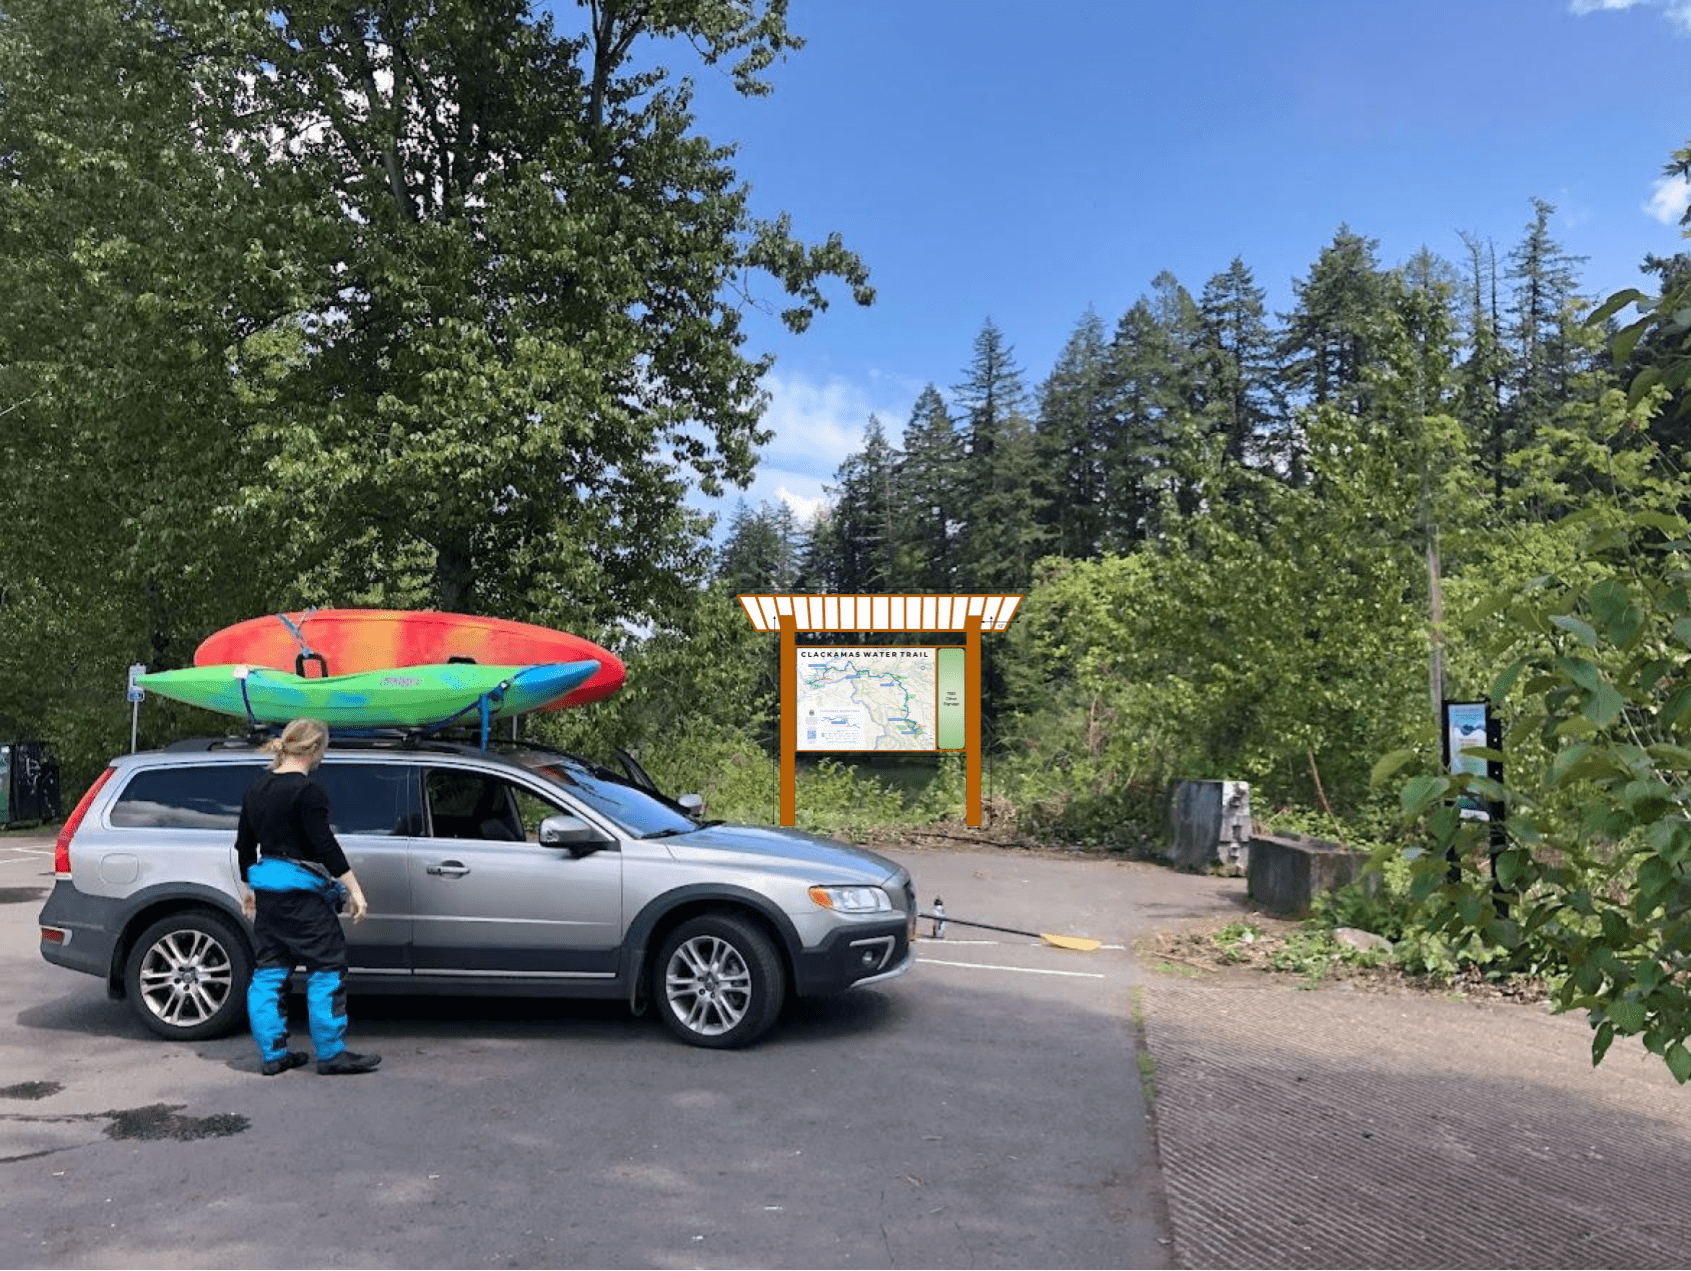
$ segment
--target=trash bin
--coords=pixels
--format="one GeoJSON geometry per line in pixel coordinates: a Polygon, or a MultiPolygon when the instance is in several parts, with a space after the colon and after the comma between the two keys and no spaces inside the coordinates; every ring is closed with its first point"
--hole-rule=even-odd
{"type": "Polygon", "coordinates": [[[58,764],[47,756],[44,745],[36,740],[0,742],[0,826],[26,822],[43,822],[57,819],[60,813],[58,764]]]}

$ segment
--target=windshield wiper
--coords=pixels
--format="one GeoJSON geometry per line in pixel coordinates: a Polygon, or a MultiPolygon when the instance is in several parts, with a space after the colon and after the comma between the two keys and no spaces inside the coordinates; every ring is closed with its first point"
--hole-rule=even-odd
{"type": "Polygon", "coordinates": [[[697,826],[684,827],[686,828],[674,827],[657,830],[640,836],[643,840],[662,838],[691,832],[697,826]]]}

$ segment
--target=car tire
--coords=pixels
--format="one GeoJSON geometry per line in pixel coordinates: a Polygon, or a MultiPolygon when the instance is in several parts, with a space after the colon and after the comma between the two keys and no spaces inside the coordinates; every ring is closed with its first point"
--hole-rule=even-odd
{"type": "Polygon", "coordinates": [[[246,995],[252,971],[252,958],[242,933],[229,921],[205,910],[186,910],[152,923],[132,944],[125,965],[125,986],[128,1000],[143,1024],[158,1036],[172,1041],[193,1041],[226,1035],[236,1030],[245,1019],[246,995]]]}
{"type": "Polygon", "coordinates": [[[663,942],[652,972],[650,999],[667,1027],[682,1041],[696,1046],[727,1049],[750,1045],[770,1029],[779,1017],[786,998],[786,977],[783,962],[771,940],[757,924],[738,915],[704,914],[681,923],[663,942]]]}

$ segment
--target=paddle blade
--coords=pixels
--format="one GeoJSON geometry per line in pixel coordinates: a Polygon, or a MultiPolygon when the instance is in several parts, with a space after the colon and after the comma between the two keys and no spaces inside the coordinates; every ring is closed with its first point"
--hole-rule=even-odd
{"type": "Polygon", "coordinates": [[[1040,938],[1045,942],[1055,947],[1087,952],[1098,950],[1101,946],[1101,941],[1094,939],[1063,935],[1040,933],[1040,938]]]}

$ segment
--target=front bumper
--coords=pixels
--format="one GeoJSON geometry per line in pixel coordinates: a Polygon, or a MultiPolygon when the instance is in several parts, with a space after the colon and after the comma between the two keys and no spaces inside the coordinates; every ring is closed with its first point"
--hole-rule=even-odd
{"type": "Polygon", "coordinates": [[[851,988],[892,978],[908,970],[913,960],[908,921],[900,915],[885,922],[854,924],[831,932],[817,948],[803,952],[795,961],[795,991],[802,996],[826,996],[841,993],[851,988]]]}

